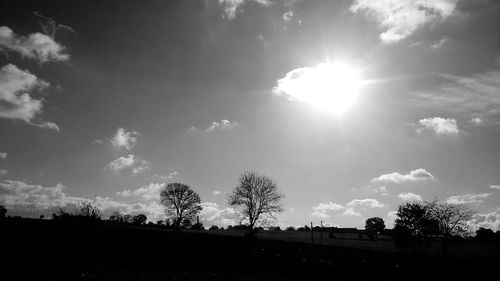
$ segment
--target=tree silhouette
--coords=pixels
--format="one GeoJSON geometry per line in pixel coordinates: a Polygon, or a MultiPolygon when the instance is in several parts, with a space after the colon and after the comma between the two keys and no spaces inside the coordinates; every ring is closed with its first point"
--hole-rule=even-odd
{"type": "Polygon", "coordinates": [[[139,214],[135,216],[132,219],[132,223],[137,225],[141,225],[146,223],[147,219],[147,217],[143,214],[139,214]]]}
{"type": "Polygon", "coordinates": [[[373,218],[368,218],[365,222],[365,230],[366,230],[369,237],[371,238],[382,233],[382,232],[385,228],[385,224],[383,219],[379,217],[371,217],[373,218]]]}
{"type": "Polygon", "coordinates": [[[427,207],[425,204],[418,202],[408,202],[399,206],[397,212],[397,219],[395,220],[394,233],[394,239],[397,245],[403,246],[407,244],[411,245],[414,251],[420,250],[435,229],[435,222],[428,216],[427,207]]]}
{"type": "Polygon", "coordinates": [[[194,218],[202,209],[200,205],[201,201],[200,196],[188,186],[184,184],[180,183],[169,183],[161,189],[160,193],[160,197],[161,203],[165,208],[165,212],[167,216],[171,216],[175,218],[174,223],[178,231],[180,228],[181,224],[185,220],[190,220],[194,218]]]}
{"type": "Polygon", "coordinates": [[[0,219],[1,219],[5,218],[7,211],[7,209],[2,205],[0,205],[0,219]]]}
{"type": "Polygon", "coordinates": [[[465,237],[469,232],[469,227],[468,222],[473,218],[474,212],[469,207],[464,204],[453,204],[445,202],[441,202],[435,199],[433,201],[426,204],[427,216],[435,222],[435,227],[436,233],[441,240],[443,248],[443,253],[447,256],[450,239],[455,236],[465,237]]]}
{"type": "Polygon", "coordinates": [[[228,196],[228,205],[235,207],[242,207],[242,211],[243,219],[248,221],[248,225],[250,230],[250,235],[252,235],[256,223],[265,216],[275,217],[273,216],[277,213],[281,213],[283,209],[280,203],[283,196],[278,189],[276,184],[272,179],[254,172],[245,172],[240,176],[238,184],[228,196]]]}

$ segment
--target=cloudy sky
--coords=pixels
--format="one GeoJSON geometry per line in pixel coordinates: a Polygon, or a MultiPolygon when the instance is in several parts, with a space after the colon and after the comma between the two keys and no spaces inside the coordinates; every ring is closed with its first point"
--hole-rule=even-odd
{"type": "Polygon", "coordinates": [[[114,210],[146,214],[152,219],[163,218],[156,194],[162,183],[183,182],[201,194],[204,210],[201,217],[204,224],[233,225],[238,211],[227,207],[225,194],[233,188],[242,172],[251,169],[274,178],[285,195],[285,212],[278,218],[282,225],[303,225],[310,222],[362,228],[367,217],[380,216],[391,226],[392,213],[403,201],[440,199],[455,203],[469,203],[478,213],[475,224],[499,229],[500,221],[500,1],[490,0],[284,0],[22,1],[1,1],[0,10],[0,201],[12,215],[35,216],[52,213],[54,207],[72,204],[83,198],[95,199],[107,214],[114,210]]]}

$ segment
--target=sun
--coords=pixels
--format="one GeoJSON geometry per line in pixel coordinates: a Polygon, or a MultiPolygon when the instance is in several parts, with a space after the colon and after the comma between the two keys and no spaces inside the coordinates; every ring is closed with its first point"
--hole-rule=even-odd
{"type": "Polygon", "coordinates": [[[292,100],[296,100],[306,102],[319,109],[337,114],[342,114],[354,104],[358,98],[363,82],[357,69],[350,65],[342,63],[322,63],[313,68],[309,67],[299,68],[288,73],[285,78],[278,80],[278,85],[276,89],[279,93],[287,95],[292,100]]]}

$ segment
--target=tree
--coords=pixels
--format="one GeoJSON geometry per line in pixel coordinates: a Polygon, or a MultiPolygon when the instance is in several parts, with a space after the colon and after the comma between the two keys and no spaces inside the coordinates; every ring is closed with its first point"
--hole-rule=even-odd
{"type": "Polygon", "coordinates": [[[470,229],[468,223],[473,218],[474,212],[469,207],[464,204],[454,204],[445,202],[441,202],[436,199],[426,204],[427,215],[431,220],[435,222],[435,230],[442,243],[443,249],[443,253],[447,256],[450,239],[453,237],[463,237],[469,234],[470,229]]]}
{"type": "Polygon", "coordinates": [[[7,211],[7,209],[2,205],[0,205],[0,219],[1,219],[5,218],[7,211]]]}
{"type": "Polygon", "coordinates": [[[368,218],[365,222],[365,229],[367,232],[369,237],[373,237],[380,234],[384,231],[385,227],[385,224],[383,219],[379,217],[371,217],[373,218],[368,218]]]}
{"type": "Polygon", "coordinates": [[[435,224],[427,214],[428,214],[426,205],[420,202],[408,202],[399,206],[397,211],[394,229],[394,240],[397,245],[402,246],[409,244],[411,245],[414,251],[418,251],[422,247],[433,232],[435,228],[435,224]]]}
{"type": "Polygon", "coordinates": [[[274,215],[283,211],[280,201],[284,197],[277,188],[277,184],[271,179],[265,176],[252,172],[245,172],[240,176],[238,184],[228,196],[228,205],[235,207],[242,207],[242,214],[244,220],[248,221],[248,226],[250,230],[250,235],[252,235],[255,225],[266,216],[274,217],[274,215]]]}
{"type": "Polygon", "coordinates": [[[173,216],[175,225],[178,231],[180,229],[181,223],[185,220],[190,220],[194,218],[202,209],[200,196],[188,186],[184,184],[180,183],[169,183],[161,189],[160,193],[160,197],[161,203],[165,208],[165,213],[169,216],[173,216]]]}
{"type": "Polygon", "coordinates": [[[139,214],[135,216],[133,216],[132,221],[133,224],[140,225],[145,224],[147,220],[147,217],[143,214],[139,214]]]}
{"type": "Polygon", "coordinates": [[[86,201],[80,201],[78,211],[75,215],[77,217],[87,220],[100,220],[101,216],[101,211],[98,205],[93,201],[89,200],[84,200],[86,201]]]}

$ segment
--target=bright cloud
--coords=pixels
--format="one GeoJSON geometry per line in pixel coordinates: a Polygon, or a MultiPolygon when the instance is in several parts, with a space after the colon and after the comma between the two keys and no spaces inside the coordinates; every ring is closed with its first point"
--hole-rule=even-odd
{"type": "Polygon", "coordinates": [[[492,213],[480,214],[476,214],[473,219],[471,223],[473,230],[477,230],[481,227],[488,229],[488,228],[493,230],[494,231],[500,230],[500,213],[496,212],[490,212],[492,213]]]}
{"type": "Polygon", "coordinates": [[[407,174],[401,174],[397,172],[392,173],[388,174],[384,174],[376,178],[372,179],[373,182],[392,182],[396,183],[411,182],[422,181],[433,180],[434,176],[430,173],[424,169],[420,168],[411,171],[407,174]]]}
{"type": "Polygon", "coordinates": [[[323,219],[329,218],[328,212],[331,211],[338,211],[343,210],[346,208],[345,207],[339,204],[331,202],[327,202],[329,203],[321,203],[316,206],[313,207],[313,212],[311,216],[323,219]]]}
{"type": "Polygon", "coordinates": [[[362,215],[358,212],[353,209],[355,208],[347,208],[343,213],[342,215],[345,216],[360,216],[362,215]]]}
{"type": "Polygon", "coordinates": [[[150,163],[144,160],[137,158],[132,154],[130,154],[126,156],[122,156],[114,160],[108,164],[108,168],[112,170],[113,172],[118,173],[122,171],[123,170],[131,168],[132,170],[132,174],[134,175],[138,174],[147,170],[149,170],[150,166],[150,163]]]}
{"type": "Polygon", "coordinates": [[[29,93],[31,91],[42,89],[50,85],[46,82],[39,79],[34,75],[26,71],[24,71],[11,64],[7,64],[0,69],[0,117],[14,119],[20,119],[30,123],[34,116],[42,110],[42,100],[32,98],[29,93]]]}
{"type": "Polygon", "coordinates": [[[399,193],[397,196],[401,199],[406,202],[419,201],[423,201],[422,197],[420,195],[409,192],[407,193],[399,193]]]}
{"type": "Polygon", "coordinates": [[[490,185],[489,187],[492,189],[500,189],[500,185],[490,185]]]}
{"type": "Polygon", "coordinates": [[[221,194],[221,192],[217,190],[213,190],[215,191],[212,191],[212,195],[216,196],[221,194]]]}
{"type": "Polygon", "coordinates": [[[29,34],[28,36],[22,36],[15,34],[8,26],[0,26],[0,49],[4,49],[9,51],[13,51],[18,53],[25,57],[37,59],[41,62],[54,61],[63,61],[69,59],[69,55],[65,52],[65,47],[56,42],[50,37],[44,34],[38,32],[29,34]]]}
{"type": "Polygon", "coordinates": [[[139,188],[132,191],[130,190],[126,190],[119,192],[116,194],[125,197],[129,197],[133,196],[140,197],[145,200],[154,200],[159,199],[159,197],[160,191],[163,186],[163,184],[155,183],[150,183],[150,184],[139,188]]]}
{"type": "Polygon", "coordinates": [[[364,207],[377,208],[382,208],[386,206],[375,199],[368,198],[366,199],[355,199],[348,203],[347,204],[348,207],[355,207],[360,206],[364,207]]]}
{"type": "Polygon", "coordinates": [[[420,27],[428,23],[435,22],[439,20],[444,20],[452,14],[456,7],[457,0],[355,0],[350,10],[355,13],[362,12],[368,17],[378,22],[379,26],[386,30],[378,36],[385,43],[395,43],[409,36],[420,27]]]}
{"type": "Polygon", "coordinates": [[[463,204],[482,203],[486,197],[487,198],[492,194],[490,193],[483,193],[481,194],[471,194],[457,195],[449,197],[446,201],[447,202],[453,204],[463,204]]]}
{"type": "Polygon", "coordinates": [[[2,205],[11,206],[17,205],[29,208],[34,208],[47,209],[52,207],[63,206],[69,201],[75,201],[67,197],[63,191],[66,187],[60,183],[52,187],[45,187],[38,185],[34,185],[19,181],[7,180],[0,183],[0,201],[2,205]]]}
{"type": "Polygon", "coordinates": [[[229,225],[236,225],[240,223],[241,217],[240,213],[232,208],[228,207],[224,208],[220,208],[217,203],[207,202],[202,202],[201,204],[202,210],[199,215],[201,222],[207,227],[214,225],[225,227],[229,225]]]}
{"type": "Polygon", "coordinates": [[[4,159],[8,157],[6,156],[9,155],[5,152],[0,152],[0,159],[4,159]]]}
{"type": "Polygon", "coordinates": [[[113,146],[120,149],[123,148],[130,151],[137,142],[137,137],[140,133],[133,131],[126,131],[126,130],[122,128],[118,128],[115,134],[110,141],[113,146]]]}
{"type": "Polygon", "coordinates": [[[239,8],[246,2],[253,1],[262,5],[267,6],[271,4],[272,3],[268,0],[218,0],[219,4],[223,9],[223,17],[229,19],[233,19],[235,18],[239,8]]]}
{"type": "Polygon", "coordinates": [[[433,131],[437,135],[455,135],[459,133],[456,119],[450,118],[432,117],[434,118],[428,118],[419,120],[419,124],[423,127],[416,131],[420,132],[424,129],[433,131]]]}

